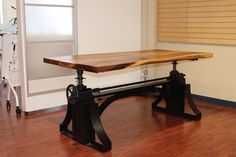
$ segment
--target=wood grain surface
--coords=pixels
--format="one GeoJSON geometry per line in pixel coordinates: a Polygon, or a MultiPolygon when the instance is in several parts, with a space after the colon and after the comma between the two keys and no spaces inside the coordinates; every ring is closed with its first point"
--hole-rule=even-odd
{"type": "Polygon", "coordinates": [[[109,71],[122,69],[126,68],[135,67],[147,64],[153,64],[167,62],[176,61],[189,60],[193,60],[203,58],[208,58],[212,57],[212,53],[202,52],[184,52],[178,51],[156,50],[145,50],[143,51],[134,51],[124,52],[110,53],[92,54],[84,55],[66,56],[52,57],[48,57],[44,58],[44,62],[47,63],[56,65],[68,68],[75,69],[81,68],[85,71],[95,72],[96,73],[109,71]]]}

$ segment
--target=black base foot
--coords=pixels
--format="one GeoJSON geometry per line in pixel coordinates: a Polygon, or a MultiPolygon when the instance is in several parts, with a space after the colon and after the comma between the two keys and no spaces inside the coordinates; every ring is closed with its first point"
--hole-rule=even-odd
{"type": "Polygon", "coordinates": [[[185,86],[185,90],[184,97],[187,100],[188,104],[193,112],[193,114],[187,113],[185,113],[184,108],[184,103],[181,103],[179,106],[179,108],[183,108],[179,111],[174,110],[174,112],[171,110],[169,109],[175,105],[179,105],[174,103],[173,103],[171,107],[169,104],[167,104],[166,105],[167,107],[166,108],[158,106],[158,105],[163,98],[162,95],[166,95],[162,92],[160,95],[152,104],[152,108],[155,112],[156,111],[169,114],[180,117],[191,120],[197,120],[195,121],[201,120],[201,113],[194,102],[192,98],[191,90],[190,85],[191,84],[186,84],[185,86]],[[169,108],[168,106],[169,105],[169,108]]]}
{"type": "Polygon", "coordinates": [[[98,151],[103,153],[111,150],[111,147],[103,147],[105,146],[99,143],[95,142],[96,143],[92,143],[86,144],[86,145],[98,151]]]}
{"type": "Polygon", "coordinates": [[[21,110],[17,105],[16,109],[16,113],[17,115],[21,115],[21,110]]]}
{"type": "Polygon", "coordinates": [[[201,119],[201,114],[199,114],[193,115],[188,113],[178,114],[168,113],[168,110],[167,112],[166,108],[161,107],[157,106],[152,106],[152,109],[155,111],[164,113],[179,117],[184,118],[189,120],[193,120],[198,121],[201,119]]]}
{"type": "Polygon", "coordinates": [[[200,120],[201,118],[201,113],[199,109],[197,107],[193,100],[191,92],[191,87],[189,83],[188,85],[187,83],[186,88],[185,96],[188,102],[188,103],[192,110],[195,114],[194,116],[189,114],[185,114],[186,117],[193,118],[195,120],[200,120]]]}
{"type": "Polygon", "coordinates": [[[6,105],[7,109],[10,109],[11,108],[11,104],[9,100],[7,100],[6,105]]]}
{"type": "MultiPolygon", "coordinates": [[[[83,145],[85,145],[94,149],[101,152],[106,152],[112,149],[110,148],[112,147],[103,147],[105,146],[97,142],[83,143],[80,142],[74,139],[74,140],[83,145]]],[[[73,132],[70,130],[66,129],[64,130],[59,131],[62,132],[60,133],[68,137],[73,139],[73,132]]],[[[60,125],[60,129],[62,129],[61,127],[60,125]]]]}
{"type": "Polygon", "coordinates": [[[192,114],[185,113],[181,116],[186,119],[198,121],[201,120],[201,114],[192,115],[192,114]]]}
{"type": "Polygon", "coordinates": [[[73,132],[71,130],[65,129],[61,130],[62,129],[60,124],[60,129],[61,134],[62,134],[68,137],[73,139],[73,132]]]}

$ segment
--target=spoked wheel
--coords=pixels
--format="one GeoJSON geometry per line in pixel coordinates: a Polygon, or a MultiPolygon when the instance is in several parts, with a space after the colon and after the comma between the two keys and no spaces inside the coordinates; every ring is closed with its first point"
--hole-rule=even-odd
{"type": "Polygon", "coordinates": [[[79,94],[77,87],[76,86],[71,84],[71,85],[68,86],[66,92],[67,99],[70,104],[74,104],[78,103],[78,98],[79,100],[78,96],[78,92],[79,94]]]}

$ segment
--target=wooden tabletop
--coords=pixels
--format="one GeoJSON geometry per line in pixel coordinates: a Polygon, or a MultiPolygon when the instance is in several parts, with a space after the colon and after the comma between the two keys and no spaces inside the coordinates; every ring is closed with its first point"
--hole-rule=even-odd
{"type": "Polygon", "coordinates": [[[186,60],[193,60],[203,58],[209,58],[213,56],[212,53],[200,52],[184,52],[178,51],[156,50],[145,50],[143,51],[132,51],[124,52],[110,53],[96,54],[80,55],[70,56],[48,57],[44,58],[44,62],[47,63],[56,65],[68,68],[75,69],[81,68],[85,71],[95,72],[96,73],[109,71],[122,69],[131,67],[135,67],[147,64],[151,64],[167,62],[186,60]]]}

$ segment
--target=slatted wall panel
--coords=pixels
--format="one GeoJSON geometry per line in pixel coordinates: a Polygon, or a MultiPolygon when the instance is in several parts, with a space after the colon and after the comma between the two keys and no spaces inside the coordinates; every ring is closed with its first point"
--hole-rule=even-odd
{"type": "Polygon", "coordinates": [[[236,0],[157,0],[157,41],[184,42],[199,43],[222,44],[236,44],[236,0]]]}

